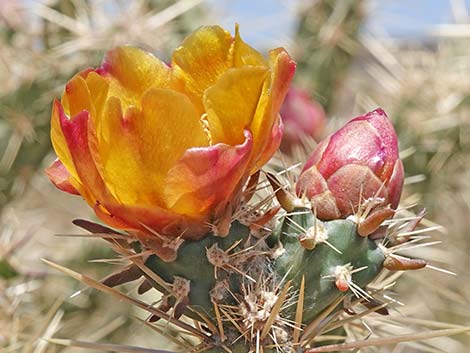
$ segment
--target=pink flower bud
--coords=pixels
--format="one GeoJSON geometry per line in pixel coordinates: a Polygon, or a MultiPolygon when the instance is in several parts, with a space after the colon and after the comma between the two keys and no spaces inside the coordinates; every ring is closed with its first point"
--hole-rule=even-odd
{"type": "Polygon", "coordinates": [[[284,133],[281,146],[281,150],[287,153],[291,152],[293,147],[297,145],[301,145],[302,141],[307,137],[312,137],[317,141],[323,137],[326,120],[325,113],[321,105],[315,101],[311,99],[306,91],[295,87],[291,87],[288,92],[281,110],[281,115],[284,125],[284,133]]]}
{"type": "Polygon", "coordinates": [[[399,158],[397,137],[393,127],[385,112],[381,109],[377,109],[371,112],[353,119],[335,133],[319,144],[304,167],[297,184],[297,193],[308,197],[316,211],[319,218],[325,220],[344,218],[356,212],[360,206],[366,202],[373,201],[379,207],[389,206],[395,210],[400,199],[404,178],[403,164],[399,158]]]}

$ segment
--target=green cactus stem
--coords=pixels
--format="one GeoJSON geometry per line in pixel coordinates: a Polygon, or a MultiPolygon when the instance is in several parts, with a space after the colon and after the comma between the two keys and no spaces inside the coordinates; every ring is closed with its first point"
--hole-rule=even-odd
{"type": "MultiPolygon", "coordinates": [[[[303,322],[309,322],[342,294],[335,284],[337,280],[341,281],[341,276],[348,276],[348,271],[351,278],[344,280],[352,282],[352,292],[355,286],[362,288],[374,279],[381,270],[385,257],[381,249],[370,238],[360,236],[357,232],[357,224],[350,220],[343,219],[326,222],[321,222],[315,218],[310,209],[296,209],[292,214],[284,219],[279,237],[285,251],[275,262],[275,269],[278,274],[294,281],[294,287],[299,288],[301,279],[305,276],[305,296],[303,322]],[[311,234],[300,234],[300,238],[304,240],[299,242],[299,233],[304,229],[311,234]],[[309,242],[314,244],[313,248],[305,244],[309,242]]],[[[344,289],[351,287],[351,283],[346,283],[344,289]]]]}
{"type": "MultiPolygon", "coordinates": [[[[221,280],[228,276],[223,268],[217,270],[217,275],[215,272],[214,266],[205,255],[209,249],[219,249],[224,250],[228,249],[235,243],[241,240],[248,238],[249,233],[249,229],[238,222],[234,222],[228,237],[207,236],[200,240],[196,241],[185,241],[178,250],[178,259],[172,262],[165,262],[153,254],[148,258],[145,265],[151,269],[168,283],[173,283],[175,277],[183,278],[190,281],[189,302],[192,308],[203,313],[210,317],[214,317],[214,310],[210,296],[211,290],[215,287],[217,280],[214,275],[221,280]]],[[[187,311],[185,314],[198,320],[202,319],[191,311],[187,311]]],[[[229,276],[233,282],[234,273],[229,276]]],[[[158,288],[160,289],[157,283],[153,283],[158,288]]]]}
{"type": "MultiPolygon", "coordinates": [[[[295,352],[299,344],[305,345],[313,333],[302,339],[301,329],[315,322],[329,309],[331,314],[321,326],[337,315],[342,307],[339,303],[352,293],[361,303],[383,315],[388,313],[380,299],[376,299],[366,288],[384,268],[393,271],[411,270],[425,267],[427,261],[407,258],[395,253],[396,246],[403,246],[394,240],[416,228],[424,213],[408,221],[397,220],[394,226],[369,227],[368,236],[361,235],[357,229],[371,217],[375,219],[377,213],[354,215],[349,218],[321,222],[309,207],[299,200],[284,205],[296,205],[282,215],[278,206],[261,210],[242,207],[226,236],[221,238],[211,232],[201,239],[180,241],[176,237],[177,255],[173,261],[165,261],[125,234],[84,220],[75,220],[75,224],[114,243],[118,242],[124,256],[140,253],[141,257],[133,255],[132,263],[108,276],[101,283],[110,287],[144,278],[139,287],[139,294],[155,287],[163,295],[158,307],[151,311],[150,323],[159,318],[177,320],[183,315],[200,322],[196,325],[201,335],[201,342],[198,348],[210,353],[228,352],[247,353],[262,347],[264,352],[295,352]]],[[[279,199],[284,200],[278,191],[279,199]]]]}
{"type": "MultiPolygon", "coordinates": [[[[284,296],[278,288],[284,287],[292,294],[299,290],[301,279],[305,279],[305,295],[302,322],[307,324],[349,289],[359,296],[369,296],[362,288],[374,279],[381,270],[386,256],[374,241],[357,233],[357,225],[351,220],[337,220],[323,223],[317,220],[309,208],[297,208],[282,220],[278,229],[267,237],[267,241],[250,236],[250,228],[236,221],[232,224],[229,234],[225,237],[207,236],[199,241],[185,241],[178,250],[176,261],[166,262],[153,255],[147,258],[145,265],[167,282],[173,284],[169,307],[173,307],[173,315],[183,314],[200,321],[203,316],[215,322],[216,318],[215,305],[233,307],[234,317],[244,329],[260,329],[269,319],[269,311],[276,311],[275,304],[280,297],[284,302],[278,312],[277,324],[282,327],[283,322],[294,321],[296,306],[288,301],[294,295],[284,296]],[[176,306],[184,302],[183,308],[176,306]],[[264,309],[257,311],[257,306],[264,309]]],[[[243,344],[234,346],[227,344],[233,352],[247,352],[247,346],[243,344]]],[[[227,337],[238,337],[233,326],[229,322],[226,326],[227,337]]],[[[281,338],[290,331],[285,326],[279,333],[281,338]]],[[[151,281],[156,288],[165,293],[160,284],[151,281]]]]}

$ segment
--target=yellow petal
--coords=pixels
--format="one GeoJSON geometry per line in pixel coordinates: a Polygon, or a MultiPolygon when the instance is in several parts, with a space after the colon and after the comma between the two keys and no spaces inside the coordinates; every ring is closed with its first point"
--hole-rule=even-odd
{"type": "Polygon", "coordinates": [[[194,107],[188,98],[184,95],[178,92],[164,89],[151,89],[144,96],[142,100],[142,114],[141,118],[135,121],[135,135],[140,145],[140,151],[141,155],[149,169],[157,170],[159,175],[165,176],[168,171],[183,154],[188,149],[192,147],[201,147],[209,145],[208,139],[198,115],[194,107]]]}
{"type": "Polygon", "coordinates": [[[109,51],[106,55],[102,65],[102,69],[110,74],[119,81],[122,86],[138,95],[140,95],[148,89],[152,87],[167,87],[170,79],[170,70],[168,66],[151,54],[138,48],[129,46],[119,47],[109,51]]]}
{"type": "Polygon", "coordinates": [[[142,109],[130,108],[123,117],[121,104],[117,98],[109,97],[104,114],[106,118],[98,123],[96,131],[99,143],[98,147],[103,165],[103,177],[109,189],[117,200],[123,204],[142,205],[164,205],[162,197],[164,182],[167,172],[188,148],[195,146],[206,146],[208,142],[197,114],[188,98],[180,93],[164,89],[149,89],[142,99],[142,109]]]}
{"type": "Polygon", "coordinates": [[[103,112],[105,119],[99,120],[95,127],[98,144],[96,148],[100,157],[100,166],[99,170],[108,189],[117,201],[124,204],[154,203],[159,204],[159,199],[157,190],[153,190],[152,183],[148,181],[145,169],[140,159],[138,147],[135,144],[136,137],[131,126],[132,121],[124,117],[119,99],[115,97],[110,97],[107,101],[103,112]]]}
{"type": "Polygon", "coordinates": [[[172,60],[172,66],[175,77],[184,84],[184,90],[190,95],[193,102],[200,106],[201,97],[206,89],[217,81],[221,74],[223,74],[231,64],[229,56],[229,50],[232,43],[232,39],[230,33],[218,26],[212,26],[210,27],[201,27],[184,40],[180,47],[175,50],[172,60]]]}
{"type": "MultiPolygon", "coordinates": [[[[65,167],[74,178],[79,180],[77,172],[73,163],[73,160],[70,152],[65,138],[63,134],[60,121],[61,115],[65,115],[64,110],[60,102],[56,99],[53,104],[52,110],[51,121],[51,141],[54,149],[59,159],[64,165],[65,167]]],[[[69,117],[62,117],[67,119],[69,117]]]]}
{"type": "Polygon", "coordinates": [[[242,143],[245,138],[243,133],[244,129],[249,127],[256,111],[262,88],[268,73],[267,69],[263,67],[245,67],[236,69],[230,69],[221,76],[218,82],[207,90],[204,95],[204,106],[206,110],[208,122],[213,144],[220,143],[225,143],[231,145],[236,145],[242,143]]]}
{"type": "Polygon", "coordinates": [[[65,113],[71,117],[73,117],[78,114],[84,110],[88,111],[90,115],[94,115],[94,107],[92,103],[90,93],[87,84],[85,80],[82,76],[82,74],[76,74],[66,85],[65,90],[61,102],[64,108],[65,113]]]}
{"type": "Polygon", "coordinates": [[[231,54],[233,62],[233,67],[239,67],[247,65],[256,66],[267,66],[267,62],[261,54],[242,40],[239,33],[239,27],[240,26],[236,25],[235,30],[235,35],[233,44],[231,50],[231,54]]]}
{"type": "Polygon", "coordinates": [[[103,111],[106,100],[108,95],[109,87],[109,82],[103,77],[96,72],[92,71],[87,76],[85,80],[90,94],[91,101],[95,110],[95,114],[91,117],[95,120],[100,118],[103,111]]]}
{"type": "MultiPolygon", "coordinates": [[[[254,140],[253,153],[254,158],[263,156],[264,160],[269,159],[265,152],[271,150],[271,135],[274,124],[277,120],[280,108],[288,89],[295,70],[295,63],[283,49],[277,49],[270,52],[270,65],[272,68],[270,77],[265,80],[258,106],[255,116],[252,122],[250,130],[252,131],[254,140]]],[[[259,167],[263,166],[258,159],[252,162],[259,167]]]]}

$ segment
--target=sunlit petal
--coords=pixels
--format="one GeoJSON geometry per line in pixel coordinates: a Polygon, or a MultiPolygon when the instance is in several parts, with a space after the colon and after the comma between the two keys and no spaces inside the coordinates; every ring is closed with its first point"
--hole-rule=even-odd
{"type": "Polygon", "coordinates": [[[213,144],[222,142],[233,145],[242,143],[244,139],[243,130],[249,127],[256,111],[262,88],[268,73],[264,67],[245,67],[238,69],[230,69],[221,76],[219,81],[205,92],[204,101],[211,136],[213,144]]]}
{"type": "Polygon", "coordinates": [[[165,194],[169,207],[176,212],[186,214],[205,214],[209,208],[227,199],[233,193],[235,188],[245,174],[252,146],[252,139],[251,134],[246,130],[244,143],[236,146],[232,146],[224,144],[218,144],[210,147],[189,149],[170,171],[165,186],[165,194]]]}

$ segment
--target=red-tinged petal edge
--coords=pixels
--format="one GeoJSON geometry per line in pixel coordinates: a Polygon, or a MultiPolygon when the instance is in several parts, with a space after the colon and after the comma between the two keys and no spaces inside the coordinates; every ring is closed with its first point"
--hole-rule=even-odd
{"type": "Polygon", "coordinates": [[[165,198],[168,204],[168,208],[177,213],[189,215],[201,215],[208,216],[208,212],[212,209],[230,201],[238,184],[246,174],[246,169],[248,164],[253,143],[252,134],[245,129],[245,140],[243,144],[232,146],[220,143],[213,146],[200,148],[192,148],[186,151],[184,155],[168,173],[165,192],[165,198]]]}
{"type": "Polygon", "coordinates": [[[260,157],[249,174],[253,174],[259,170],[269,161],[279,148],[283,137],[284,131],[284,125],[282,120],[279,115],[276,122],[275,122],[271,132],[271,137],[268,144],[260,157]]]}
{"type": "Polygon", "coordinates": [[[89,113],[85,110],[76,115],[72,119],[68,119],[60,105],[60,125],[75,166],[80,182],[87,191],[86,195],[82,195],[88,202],[92,206],[96,201],[104,200],[109,196],[103,181],[97,169],[89,147],[89,131],[88,126],[90,118],[89,113]]]}
{"type": "Polygon", "coordinates": [[[59,190],[72,194],[78,195],[80,194],[74,186],[70,182],[71,175],[70,174],[60,160],[56,159],[45,171],[46,174],[51,181],[59,190]]]}
{"type": "Polygon", "coordinates": [[[400,200],[404,182],[404,168],[403,164],[401,160],[397,160],[394,167],[392,175],[388,183],[388,187],[389,201],[393,209],[397,208],[400,200]]]}

